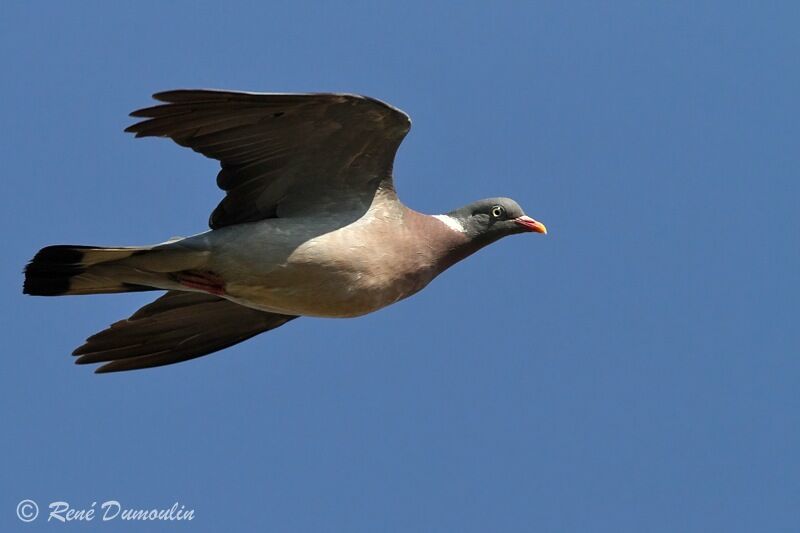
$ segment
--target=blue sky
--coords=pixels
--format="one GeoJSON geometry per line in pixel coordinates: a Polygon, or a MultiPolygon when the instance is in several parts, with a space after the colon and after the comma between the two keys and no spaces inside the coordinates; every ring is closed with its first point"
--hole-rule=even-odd
{"type": "Polygon", "coordinates": [[[112,498],[134,508],[170,507],[175,500],[196,511],[194,522],[178,524],[83,523],[73,530],[317,531],[603,531],[616,532],[796,531],[800,522],[800,432],[798,428],[800,219],[797,208],[799,167],[800,13],[796,3],[669,2],[403,3],[129,3],[8,3],[0,18],[4,257],[0,286],[4,336],[0,375],[2,407],[0,530],[9,531],[57,530],[62,524],[45,523],[48,503],[63,499],[80,509],[112,498]],[[551,233],[508,238],[455,266],[415,297],[367,317],[350,320],[303,319],[213,356],[155,370],[99,376],[73,364],[69,352],[87,336],[152,300],[151,294],[43,299],[21,295],[21,267],[45,244],[144,244],[202,231],[217,200],[214,163],[164,140],[136,140],[123,133],[129,111],[149,104],[152,92],[189,86],[265,91],[338,91],[364,93],[390,102],[409,113],[415,124],[399,152],[394,175],[402,199],[414,209],[437,214],[486,196],[512,196],[551,233]],[[18,522],[14,509],[26,497],[45,509],[30,525],[18,522]]]}

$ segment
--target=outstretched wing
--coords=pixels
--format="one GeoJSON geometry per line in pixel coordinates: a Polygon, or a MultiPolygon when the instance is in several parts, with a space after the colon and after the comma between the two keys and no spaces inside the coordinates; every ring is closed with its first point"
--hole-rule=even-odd
{"type": "Polygon", "coordinates": [[[88,338],[85,344],[76,349],[72,355],[80,356],[75,363],[84,364],[105,362],[96,372],[101,373],[155,367],[179,362],[202,356],[241,342],[258,334],[278,327],[297,317],[254,310],[208,294],[178,291],[169,291],[164,295],[140,309],[131,316],[88,338]]]}
{"type": "Polygon", "coordinates": [[[219,160],[222,168],[217,177],[217,185],[226,192],[226,196],[210,216],[209,224],[212,229],[247,222],[350,203],[357,201],[368,206],[378,186],[390,179],[395,153],[410,127],[410,120],[405,113],[375,99],[351,94],[277,94],[233,92],[209,90],[176,90],[154,94],[154,98],[166,104],[134,111],[131,116],[147,119],[126,128],[138,137],[151,136],[167,137],[208,157],[219,160]]]}

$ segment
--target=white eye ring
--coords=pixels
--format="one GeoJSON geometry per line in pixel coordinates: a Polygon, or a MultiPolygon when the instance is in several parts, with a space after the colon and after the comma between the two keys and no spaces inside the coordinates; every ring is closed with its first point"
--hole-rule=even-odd
{"type": "Polygon", "coordinates": [[[495,218],[501,218],[505,213],[505,209],[501,206],[494,206],[491,211],[492,216],[495,218]]]}

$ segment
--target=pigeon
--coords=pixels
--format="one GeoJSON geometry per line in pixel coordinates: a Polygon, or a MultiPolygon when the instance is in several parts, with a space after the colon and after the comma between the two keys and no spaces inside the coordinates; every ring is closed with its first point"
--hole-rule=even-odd
{"type": "Polygon", "coordinates": [[[525,214],[517,202],[508,198],[485,198],[442,215],[426,215],[408,208],[398,199],[393,182],[393,159],[411,124],[408,114],[380,100],[355,94],[313,93],[259,93],[212,90],[172,90],[152,95],[160,104],[130,113],[139,120],[125,130],[139,137],[165,137],[221,163],[216,182],[225,195],[209,217],[210,231],[149,246],[114,247],[55,245],[42,248],[25,267],[23,293],[40,296],[80,295],[140,291],[167,291],[159,298],[93,336],[74,351],[77,364],[104,363],[94,371],[101,373],[156,367],[196,358],[226,348],[302,316],[341,318],[363,316],[415,294],[450,266],[505,236],[529,232],[547,234],[546,226],[525,214]]]}

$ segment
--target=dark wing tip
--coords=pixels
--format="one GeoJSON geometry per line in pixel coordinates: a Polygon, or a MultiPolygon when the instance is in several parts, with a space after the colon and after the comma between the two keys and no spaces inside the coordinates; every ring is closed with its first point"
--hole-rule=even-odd
{"type": "Polygon", "coordinates": [[[152,96],[153,99],[170,104],[192,102],[211,102],[232,99],[242,99],[247,100],[264,96],[270,93],[264,93],[241,91],[235,91],[220,89],[175,89],[154,93],[152,96]]]}
{"type": "Polygon", "coordinates": [[[156,366],[163,366],[161,365],[154,365],[143,363],[136,364],[131,362],[131,360],[121,360],[117,361],[113,361],[105,364],[94,369],[94,374],[102,374],[118,372],[129,370],[136,370],[150,368],[156,366]]]}
{"type": "MultiPolygon", "coordinates": [[[[88,353],[91,353],[91,349],[89,347],[89,343],[87,342],[76,348],[75,348],[71,354],[73,356],[82,356],[88,353]]],[[[79,362],[80,360],[76,360],[76,364],[84,364],[84,362],[79,362]]]]}
{"type": "MultiPolygon", "coordinates": [[[[150,365],[137,366],[133,365],[132,366],[128,360],[124,360],[120,361],[113,361],[100,366],[94,369],[94,374],[103,374],[119,372],[127,370],[131,370],[148,368],[150,365]]],[[[84,364],[77,361],[75,362],[78,364],[84,364]]]]}
{"type": "Polygon", "coordinates": [[[144,356],[136,358],[124,359],[111,361],[94,369],[94,374],[103,374],[130,371],[133,370],[144,370],[168,365],[177,361],[161,356],[144,356]]]}
{"type": "Polygon", "coordinates": [[[175,90],[161,91],[153,94],[152,98],[158,101],[169,103],[176,103],[187,100],[195,100],[199,90],[187,89],[177,89],[175,90]]]}

